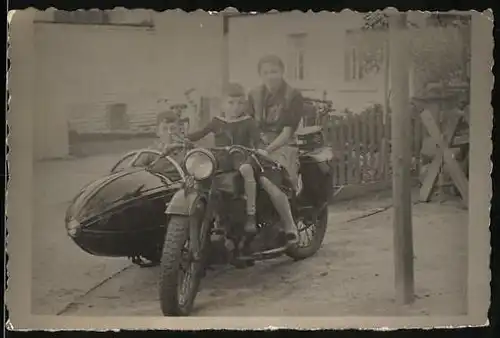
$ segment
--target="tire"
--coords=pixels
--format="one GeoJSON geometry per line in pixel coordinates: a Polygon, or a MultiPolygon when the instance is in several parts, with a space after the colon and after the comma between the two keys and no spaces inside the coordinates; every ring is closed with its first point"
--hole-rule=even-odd
{"type": "MultiPolygon", "coordinates": [[[[189,217],[185,216],[172,216],[169,222],[165,238],[160,266],[160,275],[159,296],[161,305],[161,309],[164,316],[188,316],[192,309],[199,287],[201,279],[200,267],[193,268],[193,263],[189,263],[189,268],[194,270],[191,277],[191,284],[184,304],[180,304],[179,293],[179,287],[181,274],[180,265],[184,246],[189,237],[189,217]]],[[[201,263],[194,263],[199,265],[201,263]]]]}
{"type": "Polygon", "coordinates": [[[303,247],[299,247],[299,245],[294,245],[287,249],[286,255],[295,260],[301,260],[313,256],[320,248],[324,239],[328,222],[328,208],[324,208],[323,210],[317,218],[316,223],[316,230],[312,239],[310,245],[303,247]]]}

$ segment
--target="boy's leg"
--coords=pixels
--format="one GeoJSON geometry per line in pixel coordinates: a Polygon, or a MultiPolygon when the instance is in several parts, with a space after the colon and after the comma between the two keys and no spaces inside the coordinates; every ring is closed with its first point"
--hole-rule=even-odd
{"type": "Polygon", "coordinates": [[[274,184],[267,178],[262,176],[260,177],[260,181],[264,190],[269,194],[271,200],[282,220],[284,225],[287,241],[291,244],[298,242],[298,234],[296,226],[293,217],[288,199],[285,193],[274,184]]]}
{"type": "Polygon", "coordinates": [[[246,201],[247,221],[244,228],[245,232],[250,233],[255,233],[257,229],[255,216],[256,212],[256,205],[257,185],[255,180],[253,168],[250,164],[244,164],[238,169],[243,178],[244,182],[244,186],[246,197],[246,201]]]}

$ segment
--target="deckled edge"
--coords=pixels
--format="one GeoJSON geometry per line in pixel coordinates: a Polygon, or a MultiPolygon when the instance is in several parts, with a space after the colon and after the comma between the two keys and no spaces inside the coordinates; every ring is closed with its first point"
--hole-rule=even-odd
{"type": "MultiPolygon", "coordinates": [[[[96,10],[100,10],[113,11],[117,10],[138,11],[149,11],[157,13],[176,13],[184,15],[197,15],[201,14],[216,15],[226,14],[227,15],[235,15],[239,14],[250,15],[275,14],[336,14],[363,14],[384,13],[388,14],[401,13],[407,13],[434,14],[438,13],[455,14],[465,14],[473,12],[477,12],[484,16],[488,10],[491,14],[491,20],[493,20],[493,13],[492,9],[488,9],[481,12],[473,9],[467,10],[428,11],[416,10],[399,11],[396,7],[391,6],[367,11],[358,11],[347,8],[345,8],[339,11],[331,11],[323,10],[315,11],[311,9],[305,11],[296,9],[292,10],[286,10],[282,11],[275,9],[262,12],[256,11],[241,11],[234,7],[227,7],[222,10],[208,10],[198,9],[189,11],[179,8],[162,10],[158,10],[146,8],[130,8],[122,6],[116,6],[110,9],[90,8],[86,9],[66,10],[62,9],[62,11],[71,12],[82,12],[96,10]]],[[[52,6],[45,9],[39,9],[35,7],[30,7],[21,10],[24,10],[32,9],[40,12],[58,10],[58,8],[52,6]]],[[[20,10],[10,10],[9,12],[14,12],[20,10]]]]}
{"type": "MultiPolygon", "coordinates": [[[[160,11],[149,9],[147,10],[159,13],[181,13],[184,15],[198,15],[202,13],[210,15],[230,14],[247,14],[251,15],[285,13],[318,14],[354,14],[385,13],[389,14],[400,13],[413,13],[417,12],[423,14],[448,13],[464,14],[475,12],[488,17],[492,23],[495,17],[491,8],[482,11],[472,10],[427,11],[415,10],[400,11],[394,7],[387,7],[384,9],[378,9],[370,11],[358,11],[347,8],[339,11],[329,11],[325,10],[315,11],[310,9],[306,11],[296,10],[281,11],[274,9],[264,12],[251,11],[247,12],[241,12],[237,9],[233,7],[227,7],[221,11],[214,11],[198,9],[191,11],[187,11],[179,8],[160,11]]],[[[458,329],[472,327],[481,327],[489,325],[489,318],[484,325],[466,325],[422,327],[420,326],[408,326],[396,328],[388,327],[374,327],[370,328],[346,327],[328,329],[322,328],[305,328],[290,326],[269,326],[261,328],[250,328],[256,331],[272,331],[282,329],[291,329],[301,331],[336,330],[384,331],[393,331],[403,329],[417,329],[426,330],[446,328],[458,329]]],[[[9,125],[6,118],[6,152],[5,213],[4,217],[6,250],[5,249],[6,269],[6,292],[8,289],[9,270],[8,249],[7,211],[8,201],[8,185],[10,180],[9,169],[9,137],[10,133],[9,125]]],[[[10,112],[10,103],[11,99],[10,92],[8,87],[10,74],[10,29],[11,21],[17,10],[12,10],[8,12],[7,33],[7,51],[6,88],[7,98],[6,109],[8,115],[10,112]]],[[[41,331],[55,332],[60,331],[85,331],[106,332],[135,331],[162,330],[169,331],[169,329],[155,328],[122,329],[118,328],[95,329],[41,329],[41,331]]],[[[6,328],[10,330],[23,332],[36,330],[40,332],[40,329],[16,329],[13,325],[8,316],[8,308],[6,305],[6,328]]],[[[144,9],[115,6],[112,10],[117,10],[140,11],[144,9]]],[[[44,10],[40,10],[35,7],[29,7],[23,10],[35,9],[40,12],[54,10],[58,9],[55,7],[50,7],[44,10]]],[[[231,330],[242,331],[249,329],[241,328],[227,328],[219,331],[231,330]]],[[[494,63],[493,55],[490,55],[491,71],[493,71],[494,63]]],[[[77,11],[101,10],[98,8],[92,8],[90,9],[77,9],[77,11]]],[[[493,91],[495,78],[496,77],[492,76],[491,87],[491,91],[493,91]]],[[[492,175],[493,164],[490,159],[490,175],[492,175]]],[[[196,331],[210,331],[214,329],[203,328],[196,331]]],[[[490,105],[493,113],[493,107],[490,101],[490,105]]],[[[6,296],[7,292],[4,293],[4,302],[6,296]]],[[[492,135],[492,130],[490,130],[490,135],[492,135]]],[[[491,203],[489,208],[491,213],[491,203]]]]}
{"type": "Polygon", "coordinates": [[[7,57],[6,64],[6,94],[7,98],[5,107],[6,115],[5,126],[6,130],[5,143],[6,141],[5,150],[5,162],[4,166],[5,170],[5,176],[4,180],[5,186],[4,219],[4,244],[5,248],[4,255],[4,266],[5,278],[4,282],[5,288],[4,296],[5,314],[6,321],[5,326],[7,330],[16,330],[10,321],[7,298],[7,294],[9,285],[9,266],[11,263],[9,260],[8,248],[9,244],[8,239],[9,235],[8,228],[8,217],[7,213],[8,205],[8,194],[10,179],[10,175],[9,156],[10,152],[9,141],[10,130],[7,116],[10,112],[10,105],[11,99],[9,87],[10,69],[10,62],[11,64],[10,55],[11,48],[10,41],[10,30],[11,22],[15,13],[13,10],[7,12],[7,44],[6,53],[7,57]]]}

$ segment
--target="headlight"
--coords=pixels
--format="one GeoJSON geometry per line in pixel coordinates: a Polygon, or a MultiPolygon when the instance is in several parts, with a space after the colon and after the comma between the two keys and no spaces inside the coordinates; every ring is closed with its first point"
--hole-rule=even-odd
{"type": "Polygon", "coordinates": [[[212,154],[208,151],[201,149],[196,149],[189,152],[186,156],[185,160],[185,164],[186,172],[191,175],[197,180],[203,180],[211,176],[215,169],[215,159],[212,154]]]}
{"type": "Polygon", "coordinates": [[[66,224],[68,234],[72,237],[75,237],[78,233],[80,229],[80,224],[77,220],[73,219],[72,219],[66,224]]]}

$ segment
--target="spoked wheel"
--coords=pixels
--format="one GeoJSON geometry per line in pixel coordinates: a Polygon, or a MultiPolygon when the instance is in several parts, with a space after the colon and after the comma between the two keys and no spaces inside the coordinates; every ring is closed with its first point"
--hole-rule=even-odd
{"type": "Polygon", "coordinates": [[[326,231],[328,220],[328,208],[324,208],[318,216],[314,217],[302,217],[297,220],[298,235],[299,237],[298,243],[287,249],[286,254],[290,257],[296,260],[299,260],[307,258],[313,255],[318,251],[322,244],[326,231]]]}
{"type": "MultiPolygon", "coordinates": [[[[169,223],[166,235],[161,262],[159,293],[162,312],[164,316],[186,316],[190,314],[198,291],[203,271],[203,259],[195,261],[189,249],[189,222],[194,219],[183,216],[172,216],[169,223]]],[[[202,249],[204,245],[200,243],[202,249]]]]}

